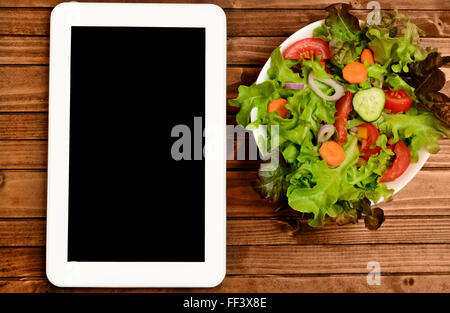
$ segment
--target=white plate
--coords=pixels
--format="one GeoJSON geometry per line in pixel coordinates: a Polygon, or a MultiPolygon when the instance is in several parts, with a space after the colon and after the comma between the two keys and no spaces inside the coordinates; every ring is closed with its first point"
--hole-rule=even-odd
{"type": "MultiPolygon", "coordinates": [[[[417,163],[411,163],[405,172],[400,177],[393,181],[386,183],[387,187],[394,190],[394,194],[401,190],[405,185],[409,183],[412,179],[420,170],[429,157],[430,155],[425,149],[419,150],[419,159],[417,163]]],[[[293,43],[301,39],[313,37],[313,30],[322,24],[324,20],[319,20],[302,28],[293,34],[281,44],[281,52],[282,52],[293,43]]],[[[269,58],[262,69],[256,81],[257,84],[261,83],[269,79],[267,71],[270,67],[270,58],[269,58]]],[[[261,135],[265,139],[265,134],[261,127],[253,131],[253,134],[257,143],[259,142],[258,139],[261,135]]],[[[257,108],[254,108],[251,113],[251,121],[253,122],[257,117],[257,108]]]]}

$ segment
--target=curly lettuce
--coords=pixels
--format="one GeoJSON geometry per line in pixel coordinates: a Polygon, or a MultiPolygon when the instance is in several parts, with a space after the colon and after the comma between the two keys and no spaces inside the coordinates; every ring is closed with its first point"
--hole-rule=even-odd
{"type": "MultiPolygon", "coordinates": [[[[367,167],[374,168],[379,162],[375,161],[377,157],[373,157],[373,162],[357,170],[356,165],[360,155],[357,137],[353,136],[349,136],[348,140],[344,146],[345,158],[343,162],[334,168],[329,167],[324,160],[319,160],[301,165],[295,172],[288,176],[290,184],[287,190],[288,203],[291,208],[304,213],[311,213],[315,216],[308,221],[309,225],[315,227],[323,225],[326,217],[334,219],[343,219],[350,222],[354,220],[348,216],[358,217],[356,209],[349,206],[350,202],[358,202],[365,198],[372,200],[377,201],[382,197],[386,199],[392,195],[392,190],[388,190],[384,184],[377,182],[381,172],[368,173],[367,167]],[[363,182],[367,185],[371,184],[374,186],[367,189],[359,184],[363,182]]],[[[385,156],[379,156],[377,158],[385,158],[385,156]]]]}
{"type": "Polygon", "coordinates": [[[313,36],[329,42],[329,45],[332,56],[331,62],[336,66],[340,68],[344,68],[344,65],[358,60],[362,50],[366,47],[367,43],[365,39],[363,31],[361,30],[358,18],[349,13],[351,5],[343,3],[339,3],[327,7],[328,15],[324,24],[320,26],[313,31],[313,36]]]}
{"type": "Polygon", "coordinates": [[[411,153],[412,161],[417,163],[418,157],[418,151],[424,147],[429,153],[437,153],[439,150],[438,140],[442,138],[450,135],[450,129],[434,117],[432,113],[422,110],[412,108],[405,114],[394,114],[382,113],[382,118],[378,120],[375,124],[381,133],[394,137],[394,142],[401,140],[408,144],[408,148],[411,153]]]}

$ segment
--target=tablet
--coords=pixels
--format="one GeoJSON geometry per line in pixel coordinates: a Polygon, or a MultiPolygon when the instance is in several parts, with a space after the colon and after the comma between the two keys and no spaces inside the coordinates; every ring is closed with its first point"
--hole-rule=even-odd
{"type": "Polygon", "coordinates": [[[51,13],[50,46],[48,184],[47,215],[47,277],[55,286],[74,287],[211,287],[220,283],[225,276],[226,170],[226,21],[223,10],[214,5],[69,3],[59,4],[51,13]]]}

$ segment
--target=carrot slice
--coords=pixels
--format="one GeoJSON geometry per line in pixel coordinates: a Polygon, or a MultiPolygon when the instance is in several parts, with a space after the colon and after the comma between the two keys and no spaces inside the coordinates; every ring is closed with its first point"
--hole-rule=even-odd
{"type": "Polygon", "coordinates": [[[272,112],[276,111],[280,117],[285,118],[286,118],[287,115],[289,111],[285,106],[288,102],[286,99],[280,98],[281,99],[277,99],[270,102],[268,106],[268,112],[272,112]]]}
{"type": "Polygon", "coordinates": [[[335,166],[343,162],[345,158],[345,153],[341,145],[334,141],[329,141],[323,143],[319,150],[319,152],[328,165],[333,166],[335,166]]]}
{"type": "Polygon", "coordinates": [[[348,64],[342,69],[344,79],[350,83],[364,83],[367,79],[367,69],[364,64],[363,64],[359,62],[353,62],[348,64]]]}
{"type": "Polygon", "coordinates": [[[363,63],[368,60],[369,64],[374,65],[375,63],[373,54],[371,50],[369,49],[365,49],[362,51],[361,58],[361,63],[363,63]]]}

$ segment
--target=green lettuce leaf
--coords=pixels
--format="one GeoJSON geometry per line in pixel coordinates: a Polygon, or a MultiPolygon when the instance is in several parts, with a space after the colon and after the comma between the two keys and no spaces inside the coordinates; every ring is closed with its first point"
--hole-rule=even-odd
{"type": "Polygon", "coordinates": [[[329,38],[329,44],[332,55],[332,63],[339,68],[343,68],[344,65],[358,60],[362,51],[366,46],[367,43],[360,27],[358,18],[349,13],[351,6],[344,3],[339,3],[327,7],[328,14],[329,14],[325,21],[325,24],[321,26],[312,33],[320,39],[329,38]]]}
{"type": "Polygon", "coordinates": [[[280,47],[277,47],[271,54],[271,65],[267,72],[270,79],[276,80],[280,82],[283,87],[286,82],[297,83],[304,83],[304,79],[301,78],[298,73],[294,73],[291,68],[299,62],[296,60],[284,59],[281,54],[280,47]]]}
{"type": "Polygon", "coordinates": [[[249,124],[250,118],[250,114],[253,108],[258,107],[258,116],[263,117],[267,110],[268,104],[274,99],[280,98],[279,93],[280,85],[275,81],[269,80],[259,84],[253,84],[249,86],[240,85],[239,90],[239,95],[237,98],[229,100],[229,105],[240,108],[240,110],[236,116],[236,120],[239,125],[245,127],[249,124]]]}
{"type": "Polygon", "coordinates": [[[394,137],[394,142],[401,140],[408,144],[408,149],[411,151],[412,161],[417,161],[418,151],[424,147],[429,153],[437,153],[439,150],[438,140],[446,136],[450,136],[450,129],[445,125],[434,117],[432,113],[422,110],[412,108],[405,114],[392,114],[382,113],[382,118],[375,123],[380,132],[394,137]]]}
{"type": "Polygon", "coordinates": [[[308,221],[310,226],[322,226],[326,215],[332,217],[337,215],[336,211],[340,208],[334,205],[340,200],[359,200],[362,192],[346,181],[346,173],[347,169],[358,161],[359,155],[359,150],[357,144],[357,138],[353,136],[349,136],[348,140],[344,147],[345,155],[345,159],[341,164],[334,168],[330,168],[324,160],[314,162],[305,164],[299,167],[297,171],[290,177],[290,185],[287,192],[288,203],[291,208],[304,213],[314,213],[314,218],[308,221]]]}
{"type": "Polygon", "coordinates": [[[408,65],[417,61],[425,60],[429,52],[418,44],[419,35],[421,31],[416,25],[412,23],[403,15],[397,14],[393,21],[389,26],[381,27],[374,25],[367,25],[365,35],[369,40],[368,47],[373,51],[375,62],[376,62],[384,66],[389,66],[394,73],[406,72],[410,71],[408,65]],[[393,37],[392,34],[397,32],[392,30],[397,27],[396,20],[403,20],[404,27],[401,29],[402,37],[393,37]]]}

